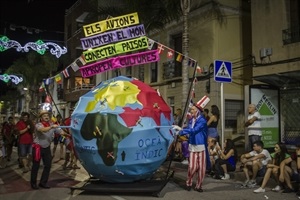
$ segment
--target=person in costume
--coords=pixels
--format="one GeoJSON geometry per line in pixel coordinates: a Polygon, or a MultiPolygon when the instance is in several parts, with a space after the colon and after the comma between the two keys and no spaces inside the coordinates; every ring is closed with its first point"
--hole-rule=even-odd
{"type": "Polygon", "coordinates": [[[39,113],[40,121],[36,125],[36,132],[33,145],[32,146],[33,159],[33,163],[31,171],[31,185],[32,189],[38,189],[41,187],[47,189],[51,188],[47,184],[49,177],[51,167],[52,155],[50,145],[54,138],[55,133],[63,135],[67,135],[62,129],[58,128],[58,125],[51,122],[50,112],[47,110],[41,110],[39,113]],[[41,158],[45,167],[44,168],[40,180],[39,185],[37,185],[37,177],[41,158]]]}
{"type": "Polygon", "coordinates": [[[201,100],[196,104],[194,104],[191,108],[190,112],[192,116],[189,122],[187,127],[182,128],[174,124],[173,127],[176,131],[176,134],[181,136],[189,134],[189,152],[190,152],[188,168],[188,173],[186,183],[186,190],[190,191],[192,187],[193,179],[194,176],[197,172],[197,178],[196,184],[194,190],[199,192],[203,192],[202,185],[205,176],[206,168],[206,164],[207,158],[209,158],[208,154],[207,143],[207,122],[205,118],[202,114],[203,108],[208,102],[204,105],[199,103],[201,100]]]}

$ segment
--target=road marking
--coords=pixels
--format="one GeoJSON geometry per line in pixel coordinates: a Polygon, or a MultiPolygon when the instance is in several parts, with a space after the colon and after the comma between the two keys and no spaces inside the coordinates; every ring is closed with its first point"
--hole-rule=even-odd
{"type": "Polygon", "coordinates": [[[113,198],[119,200],[127,200],[119,196],[110,196],[113,198]]]}

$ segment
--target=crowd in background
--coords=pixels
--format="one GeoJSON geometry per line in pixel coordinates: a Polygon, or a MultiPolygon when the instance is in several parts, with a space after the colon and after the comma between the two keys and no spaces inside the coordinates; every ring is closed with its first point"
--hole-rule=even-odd
{"type": "MultiPolygon", "coordinates": [[[[182,119],[186,121],[181,128],[180,119],[183,115],[181,109],[177,109],[174,116],[175,122],[174,128],[176,132],[177,138],[174,144],[175,155],[183,160],[182,164],[188,165],[188,170],[191,170],[195,164],[191,163],[191,152],[189,152],[191,145],[190,134],[203,134],[207,140],[207,144],[204,145],[208,154],[209,159],[202,163],[196,166],[205,169],[206,177],[210,177],[222,180],[226,180],[231,179],[230,172],[234,173],[239,171],[244,173],[245,181],[241,184],[241,188],[254,188],[253,193],[261,193],[266,192],[266,186],[270,178],[274,178],[277,184],[271,191],[276,192],[288,193],[295,192],[300,196],[299,188],[300,178],[300,144],[296,145],[296,151],[288,152],[286,145],[279,142],[274,146],[274,150],[264,148],[264,144],[262,140],[261,123],[261,117],[254,104],[249,104],[248,109],[249,114],[245,122],[245,126],[248,130],[247,134],[249,143],[245,154],[239,155],[234,143],[231,139],[225,139],[221,148],[219,139],[220,140],[217,128],[220,114],[218,107],[214,105],[211,106],[210,115],[208,109],[199,109],[199,113],[202,115],[206,122],[206,127],[200,130],[195,127],[196,118],[193,114],[193,108],[191,106],[189,112],[192,112],[192,115],[188,114],[182,119]],[[237,162],[241,162],[241,166],[237,169],[237,162]]],[[[194,190],[203,192],[201,185],[203,178],[200,170],[197,170],[198,178],[202,181],[197,182],[194,190]]],[[[186,188],[189,192],[191,188],[190,178],[191,174],[188,173],[186,188]]]]}
{"type": "MultiPolygon", "coordinates": [[[[14,162],[12,155],[13,150],[15,149],[17,153],[17,159],[19,167],[25,173],[31,172],[31,187],[36,190],[40,187],[49,188],[47,184],[52,162],[57,162],[61,160],[65,160],[62,166],[63,170],[72,169],[80,169],[73,146],[71,132],[69,128],[61,129],[57,127],[62,126],[70,126],[71,118],[69,117],[63,120],[60,115],[55,116],[50,112],[42,109],[37,116],[31,115],[27,112],[22,112],[20,118],[16,119],[10,116],[4,123],[0,124],[0,168],[4,168],[11,163],[14,162]],[[43,167],[44,171],[39,184],[36,183],[37,175],[41,160],[43,163],[43,167]],[[59,148],[59,154],[55,153],[59,148]],[[54,157],[58,154],[59,158],[54,157]]],[[[74,110],[70,107],[70,116],[74,110]]]]}

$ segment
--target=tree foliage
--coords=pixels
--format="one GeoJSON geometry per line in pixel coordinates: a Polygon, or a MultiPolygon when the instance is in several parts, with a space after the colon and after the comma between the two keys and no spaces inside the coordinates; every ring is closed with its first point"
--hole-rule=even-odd
{"type": "Polygon", "coordinates": [[[27,87],[28,85],[37,87],[42,81],[44,79],[48,77],[53,72],[57,70],[59,64],[59,60],[48,52],[43,55],[41,55],[35,52],[31,51],[24,57],[22,57],[14,61],[12,65],[7,69],[6,73],[9,74],[15,74],[22,75],[23,79],[23,85],[27,87]]]}

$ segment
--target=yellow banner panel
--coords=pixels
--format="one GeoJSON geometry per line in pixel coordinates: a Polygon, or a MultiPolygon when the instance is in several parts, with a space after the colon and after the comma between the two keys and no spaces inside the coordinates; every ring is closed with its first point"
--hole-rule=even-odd
{"type": "Polygon", "coordinates": [[[87,25],[83,26],[85,37],[87,37],[104,32],[110,30],[112,30],[130,26],[132,25],[139,24],[139,20],[138,15],[137,13],[133,13],[131,14],[125,15],[101,21],[87,25]]]}
{"type": "Polygon", "coordinates": [[[125,53],[148,48],[148,38],[145,36],[141,37],[130,40],[124,41],[117,43],[104,46],[91,50],[84,51],[83,54],[84,57],[86,62],[87,63],[103,59],[109,57],[124,53],[125,53]]]}

